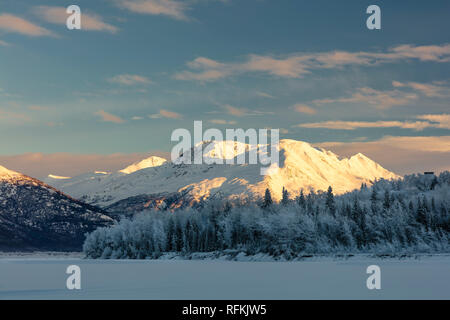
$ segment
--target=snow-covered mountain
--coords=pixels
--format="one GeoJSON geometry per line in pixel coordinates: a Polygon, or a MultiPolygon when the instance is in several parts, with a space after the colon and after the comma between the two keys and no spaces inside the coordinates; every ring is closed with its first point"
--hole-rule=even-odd
{"type": "Polygon", "coordinates": [[[182,164],[179,160],[186,157],[191,157],[205,149],[204,159],[234,159],[243,152],[248,160],[248,152],[256,149],[257,153],[261,152],[258,146],[229,141],[201,142],[174,162],[163,162],[161,165],[138,170],[126,175],[123,171],[109,174],[87,174],[69,179],[46,179],[48,183],[78,199],[100,206],[124,210],[129,206],[140,208],[166,205],[170,197],[172,206],[200,201],[214,196],[227,197],[262,196],[266,188],[270,189],[275,200],[280,200],[283,186],[290,192],[291,197],[296,196],[302,188],[306,194],[311,190],[325,190],[331,185],[337,195],[360,187],[361,183],[371,184],[377,178],[391,179],[399,177],[360,153],[342,160],[332,152],[316,148],[305,142],[285,139],[280,141],[279,147],[280,157],[279,168],[272,170],[269,175],[260,175],[261,166],[248,164],[239,165],[217,164],[182,164]]]}
{"type": "Polygon", "coordinates": [[[160,166],[166,162],[167,160],[163,158],[155,156],[151,156],[151,157],[145,159],[141,161],[134,163],[119,171],[120,172],[128,174],[147,168],[160,166]]]}
{"type": "Polygon", "coordinates": [[[102,210],[74,199],[49,186],[38,180],[0,166],[0,250],[21,250],[25,249],[36,250],[80,250],[83,242],[85,233],[95,230],[97,227],[109,225],[113,220],[104,214],[102,210]]]}

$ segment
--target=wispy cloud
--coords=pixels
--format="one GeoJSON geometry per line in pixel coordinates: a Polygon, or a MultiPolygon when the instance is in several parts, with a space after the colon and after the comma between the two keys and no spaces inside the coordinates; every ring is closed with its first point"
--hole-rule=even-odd
{"type": "Polygon", "coordinates": [[[189,20],[186,13],[190,8],[186,3],[186,2],[170,0],[116,0],[116,4],[120,7],[128,10],[135,13],[153,15],[163,15],[178,20],[189,20]]]}
{"type": "Polygon", "coordinates": [[[181,119],[182,117],[182,115],[178,113],[171,111],[166,110],[164,109],[160,109],[158,113],[149,115],[149,118],[154,119],[162,118],[177,119],[181,119]]]}
{"type": "Polygon", "coordinates": [[[115,83],[128,86],[136,85],[140,85],[151,84],[152,82],[151,80],[146,77],[138,75],[128,74],[120,74],[122,75],[117,75],[113,77],[107,79],[108,82],[115,83]]]}
{"type": "Polygon", "coordinates": [[[392,84],[394,87],[401,88],[408,87],[423,94],[428,97],[437,97],[441,98],[450,96],[450,89],[448,86],[444,86],[442,82],[425,83],[411,82],[404,83],[397,81],[393,81],[392,84]]]}
{"type": "Polygon", "coordinates": [[[30,105],[28,108],[29,110],[34,111],[47,111],[51,109],[50,107],[38,105],[30,105]]]}
{"type": "Polygon", "coordinates": [[[297,104],[293,106],[294,110],[300,113],[302,113],[312,115],[317,113],[317,111],[309,106],[304,104],[297,104]]]}
{"type": "Polygon", "coordinates": [[[354,93],[347,97],[336,98],[332,99],[330,98],[313,100],[312,103],[319,105],[334,103],[362,103],[373,106],[380,109],[386,109],[395,106],[404,105],[418,98],[417,94],[405,92],[396,89],[383,91],[378,90],[366,87],[362,88],[358,88],[354,93]]]}
{"type": "Polygon", "coordinates": [[[442,45],[420,46],[408,45],[401,45],[390,49],[385,52],[357,52],[337,51],[317,53],[298,53],[285,57],[281,57],[265,55],[249,55],[245,62],[220,62],[204,57],[199,57],[194,60],[187,63],[189,69],[175,74],[175,79],[182,80],[213,81],[227,77],[242,74],[256,72],[262,73],[283,78],[300,78],[314,70],[321,69],[329,69],[342,68],[346,66],[368,66],[377,65],[383,63],[390,63],[402,60],[410,60],[429,61],[442,63],[450,61],[450,44],[442,45]]]}
{"type": "Polygon", "coordinates": [[[272,95],[265,92],[260,91],[256,91],[255,94],[260,97],[272,99],[275,99],[276,97],[272,95]]]}
{"type": "Polygon", "coordinates": [[[386,58],[396,59],[401,58],[405,58],[418,59],[422,61],[448,62],[450,61],[450,44],[440,45],[417,46],[406,44],[408,45],[402,45],[392,48],[392,53],[387,54],[386,58]]]}
{"type": "Polygon", "coordinates": [[[107,122],[117,123],[119,124],[124,122],[125,121],[121,118],[117,116],[107,112],[103,111],[105,110],[100,110],[95,113],[95,115],[101,116],[102,121],[107,122]]]}
{"type": "Polygon", "coordinates": [[[208,120],[210,121],[210,122],[214,124],[225,125],[232,125],[236,124],[236,121],[231,120],[217,119],[208,120]]]}
{"type": "Polygon", "coordinates": [[[31,117],[28,115],[24,113],[16,112],[0,109],[0,120],[5,120],[9,123],[24,124],[24,123],[32,121],[31,117]]]}
{"type": "Polygon", "coordinates": [[[11,45],[9,43],[2,40],[0,40],[0,46],[5,46],[6,47],[11,45]]]}
{"type": "Polygon", "coordinates": [[[229,114],[235,116],[242,116],[246,113],[244,109],[240,109],[232,106],[230,105],[225,105],[224,107],[229,114]]]}
{"type": "MultiPolygon", "coordinates": [[[[247,108],[237,107],[227,104],[223,105],[222,106],[222,107],[225,111],[227,114],[238,117],[247,116],[258,116],[271,115],[275,112],[267,111],[251,110],[247,108]]],[[[221,113],[219,112],[213,112],[216,113],[221,113]]]]}
{"type": "Polygon", "coordinates": [[[426,115],[421,115],[416,117],[419,119],[426,120],[432,123],[432,126],[438,128],[446,129],[450,129],[450,114],[428,114],[426,115]]]}
{"type": "Polygon", "coordinates": [[[15,15],[7,14],[0,14],[0,30],[7,32],[17,33],[33,37],[46,36],[55,36],[55,34],[48,30],[35,24],[15,15]]]}
{"type": "MultiPolygon", "coordinates": [[[[66,12],[66,8],[62,7],[50,6],[38,6],[33,8],[33,12],[42,19],[49,23],[65,25],[68,16],[69,16],[66,12]]],[[[118,28],[103,21],[102,17],[96,14],[82,12],[81,26],[81,30],[94,31],[104,31],[112,33],[116,33],[118,30],[118,28]]]]}
{"type": "Polygon", "coordinates": [[[426,120],[424,121],[327,121],[311,123],[305,123],[296,125],[297,127],[306,128],[320,128],[338,130],[354,130],[360,128],[395,128],[410,129],[420,131],[426,128],[431,128],[450,129],[450,114],[436,114],[438,115],[429,114],[427,115],[422,115],[416,116],[417,119],[426,120]]]}
{"type": "Polygon", "coordinates": [[[396,127],[406,129],[422,130],[430,126],[430,122],[421,121],[417,121],[413,122],[407,121],[404,122],[400,121],[372,121],[374,122],[366,121],[323,121],[325,122],[306,123],[297,125],[298,127],[307,128],[321,128],[339,130],[354,130],[360,128],[391,128],[396,127]]]}

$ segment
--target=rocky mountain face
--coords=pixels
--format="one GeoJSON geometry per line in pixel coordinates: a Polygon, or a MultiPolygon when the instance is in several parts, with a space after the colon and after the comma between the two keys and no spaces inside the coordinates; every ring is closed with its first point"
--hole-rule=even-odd
{"type": "Polygon", "coordinates": [[[110,225],[113,221],[103,210],[74,199],[40,181],[10,170],[0,166],[0,250],[6,251],[23,250],[47,250],[80,251],[85,237],[85,233],[90,232],[99,227],[110,225]]]}
{"type": "MultiPolygon", "coordinates": [[[[283,186],[289,191],[291,197],[295,197],[303,189],[306,194],[312,189],[325,191],[331,185],[336,195],[359,188],[363,182],[369,185],[376,179],[391,179],[400,177],[361,154],[341,159],[332,152],[316,148],[305,142],[285,139],[280,141],[279,147],[280,159],[279,166],[266,175],[261,175],[261,164],[185,164],[180,161],[171,162],[159,161],[146,161],[150,165],[145,168],[127,173],[123,170],[115,173],[90,173],[69,179],[46,179],[47,183],[80,200],[106,208],[113,212],[134,212],[148,208],[168,206],[172,208],[194,204],[213,197],[229,198],[262,197],[267,187],[275,200],[281,200],[283,186]]],[[[248,153],[254,151],[258,153],[265,152],[255,145],[242,144],[232,141],[201,142],[179,158],[192,157],[195,153],[203,152],[205,159],[235,159],[244,153],[248,160],[248,153]]]]}

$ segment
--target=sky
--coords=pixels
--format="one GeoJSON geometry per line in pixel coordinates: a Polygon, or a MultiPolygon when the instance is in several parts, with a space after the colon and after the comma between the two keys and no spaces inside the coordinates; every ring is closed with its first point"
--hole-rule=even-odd
{"type": "Polygon", "coordinates": [[[69,176],[92,170],[117,170],[149,154],[167,156],[175,143],[170,141],[172,130],[179,128],[193,129],[193,120],[202,120],[204,128],[279,128],[281,138],[306,141],[345,156],[360,152],[399,174],[427,171],[450,170],[450,1],[389,1],[213,0],[78,0],[72,1],[0,0],[0,165],[40,178],[50,173],[69,176]],[[73,3],[81,8],[81,30],[69,30],[66,25],[67,14],[64,9],[73,3]],[[366,7],[375,3],[381,8],[381,30],[368,30],[366,7]]]}

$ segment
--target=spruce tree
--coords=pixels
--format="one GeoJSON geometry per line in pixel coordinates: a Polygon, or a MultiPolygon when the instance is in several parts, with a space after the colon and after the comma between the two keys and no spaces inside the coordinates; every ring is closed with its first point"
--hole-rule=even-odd
{"type": "Polygon", "coordinates": [[[387,191],[386,189],[384,196],[383,208],[386,210],[390,208],[391,204],[391,199],[389,193],[388,189],[387,191]]]}
{"type": "Polygon", "coordinates": [[[289,193],[285,187],[283,187],[282,193],[282,197],[281,204],[285,206],[289,203],[289,193]]]}
{"type": "Polygon", "coordinates": [[[304,196],[303,189],[300,192],[300,194],[297,200],[299,206],[301,206],[304,210],[306,206],[306,201],[304,196]]]}
{"type": "Polygon", "coordinates": [[[420,199],[418,199],[417,218],[417,222],[423,225],[428,229],[427,222],[427,209],[425,203],[420,201],[420,199]]]}
{"type": "Polygon", "coordinates": [[[377,192],[375,188],[376,187],[373,187],[370,199],[371,203],[371,207],[372,213],[376,214],[378,210],[377,203],[377,192]]]}
{"type": "Polygon", "coordinates": [[[265,191],[264,199],[262,207],[265,208],[266,208],[270,207],[273,203],[273,202],[270,191],[267,187],[265,191]]]}
{"type": "Polygon", "coordinates": [[[331,213],[334,214],[336,209],[335,207],[335,203],[334,196],[332,191],[332,187],[330,185],[327,191],[326,200],[326,206],[331,213]]]}

